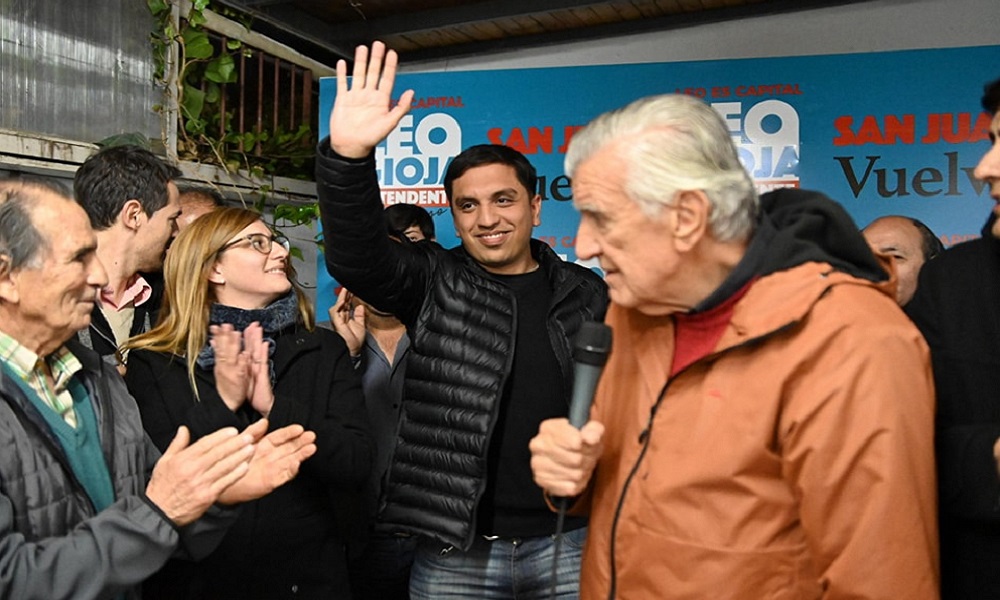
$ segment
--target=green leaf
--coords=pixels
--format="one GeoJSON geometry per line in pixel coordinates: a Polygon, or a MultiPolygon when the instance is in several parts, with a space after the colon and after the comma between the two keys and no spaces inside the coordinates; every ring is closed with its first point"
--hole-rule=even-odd
{"type": "Polygon", "coordinates": [[[236,50],[242,47],[242,43],[240,40],[233,39],[229,39],[226,44],[228,50],[236,50]]]}
{"type": "Polygon", "coordinates": [[[210,0],[195,0],[192,4],[194,9],[200,12],[204,10],[208,7],[210,0]]]}
{"type": "Polygon", "coordinates": [[[214,49],[209,40],[208,36],[205,32],[189,28],[184,31],[182,36],[185,47],[185,51],[187,59],[207,59],[214,55],[214,49]]]}
{"type": "Polygon", "coordinates": [[[289,252],[291,255],[299,260],[304,260],[304,256],[302,251],[299,247],[295,246],[290,248],[289,252]]]}
{"type": "Polygon", "coordinates": [[[188,133],[195,134],[199,134],[203,132],[205,128],[205,122],[200,119],[189,119],[185,121],[185,129],[188,133]]]}
{"type": "Polygon", "coordinates": [[[205,97],[205,93],[199,89],[188,85],[184,85],[184,91],[181,106],[185,118],[189,120],[195,120],[200,118],[204,107],[205,97]]]}
{"type": "Polygon", "coordinates": [[[163,0],[147,0],[147,6],[153,16],[158,16],[170,10],[169,4],[163,0]]]}
{"type": "Polygon", "coordinates": [[[217,104],[221,97],[221,87],[216,83],[210,82],[206,85],[204,101],[207,104],[217,104]]]}
{"type": "Polygon", "coordinates": [[[188,21],[192,26],[199,27],[207,22],[207,20],[204,16],[202,12],[192,9],[188,16],[188,21]]]}
{"type": "Polygon", "coordinates": [[[227,83],[234,83],[237,79],[237,75],[235,67],[235,61],[231,55],[226,54],[211,61],[206,67],[204,77],[210,81],[222,84],[227,83]]]}

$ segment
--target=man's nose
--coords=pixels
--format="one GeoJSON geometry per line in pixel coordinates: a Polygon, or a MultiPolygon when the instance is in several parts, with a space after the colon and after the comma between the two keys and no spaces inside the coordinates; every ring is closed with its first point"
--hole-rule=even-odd
{"type": "Polygon", "coordinates": [[[595,257],[600,254],[600,247],[589,223],[589,219],[581,218],[576,235],[575,250],[578,258],[582,260],[587,260],[595,257]]]}
{"type": "Polygon", "coordinates": [[[90,261],[88,272],[88,284],[98,288],[103,288],[108,285],[109,279],[106,270],[101,261],[95,255],[90,261]]]}
{"type": "Polygon", "coordinates": [[[477,212],[477,216],[476,223],[481,227],[487,228],[495,226],[499,221],[499,213],[491,203],[483,203],[477,212]]]}
{"type": "Polygon", "coordinates": [[[974,176],[978,179],[984,181],[1000,178],[1000,141],[998,139],[982,158],[974,170],[974,176]]]}

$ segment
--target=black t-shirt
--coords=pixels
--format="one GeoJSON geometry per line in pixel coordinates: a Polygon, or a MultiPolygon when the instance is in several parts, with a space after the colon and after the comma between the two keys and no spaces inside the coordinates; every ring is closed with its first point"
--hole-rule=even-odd
{"type": "MultiPolygon", "coordinates": [[[[568,412],[568,392],[565,388],[560,366],[553,350],[546,321],[552,300],[552,287],[543,271],[537,270],[523,275],[493,276],[512,290],[516,299],[516,337],[511,375],[505,384],[497,421],[492,435],[488,461],[487,486],[478,508],[477,533],[485,535],[497,535],[505,537],[531,537],[553,534],[555,529],[556,516],[546,505],[542,490],[533,481],[530,466],[529,442],[537,433],[540,422],[546,419],[566,416],[568,412]]],[[[564,529],[569,530],[585,525],[585,519],[567,518],[564,529]]]]}

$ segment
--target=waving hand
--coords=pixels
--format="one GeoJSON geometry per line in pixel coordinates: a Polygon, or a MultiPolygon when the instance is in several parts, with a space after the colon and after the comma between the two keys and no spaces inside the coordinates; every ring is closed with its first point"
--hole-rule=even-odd
{"type": "Polygon", "coordinates": [[[330,117],[330,138],[331,148],[340,155],[349,158],[364,158],[393,130],[408,111],[413,97],[413,90],[404,91],[395,107],[390,107],[398,57],[395,51],[386,49],[384,43],[375,41],[372,45],[369,58],[369,47],[359,46],[356,50],[351,84],[348,88],[346,63],[343,59],[336,64],[337,93],[330,117]]]}

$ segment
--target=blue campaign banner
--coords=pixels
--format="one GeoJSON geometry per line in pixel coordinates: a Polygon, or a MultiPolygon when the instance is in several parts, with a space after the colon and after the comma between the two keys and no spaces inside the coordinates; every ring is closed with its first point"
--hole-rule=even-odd
{"type": "MultiPolygon", "coordinates": [[[[901,214],[921,219],[949,245],[978,235],[992,205],[986,187],[972,176],[975,165],[988,147],[990,118],[978,105],[984,84],[1000,76],[1000,45],[964,48],[815,56],[553,68],[400,74],[393,93],[398,97],[406,88],[415,90],[414,103],[401,124],[375,152],[384,203],[408,202],[425,206],[434,217],[440,243],[447,248],[458,244],[441,184],[448,161],[463,148],[480,143],[504,143],[525,153],[538,170],[543,222],[534,235],[569,260],[573,261],[577,219],[568,178],[563,173],[563,155],[571,135],[596,115],[647,95],[666,93],[692,94],[711,104],[727,122],[744,163],[762,191],[785,185],[821,190],[842,204],[861,228],[880,215],[901,214]]],[[[320,81],[320,132],[324,138],[337,86],[334,77],[320,81]]],[[[335,287],[320,257],[317,297],[320,318],[334,300],[335,287]]]]}

